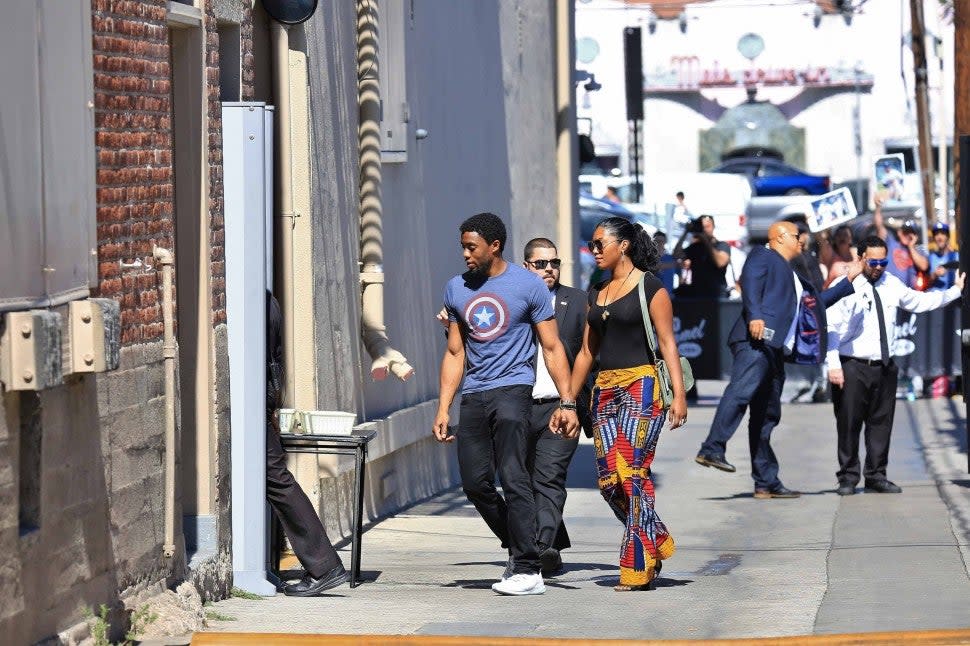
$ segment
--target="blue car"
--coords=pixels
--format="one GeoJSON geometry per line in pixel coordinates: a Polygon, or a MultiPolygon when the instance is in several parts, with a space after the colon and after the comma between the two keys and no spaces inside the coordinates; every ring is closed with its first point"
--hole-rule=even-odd
{"type": "Polygon", "coordinates": [[[831,184],[829,176],[810,175],[794,167],[772,158],[762,157],[741,157],[727,160],[709,170],[711,172],[738,174],[747,176],[752,185],[753,193],[758,196],[771,196],[820,195],[830,191],[831,184]]]}

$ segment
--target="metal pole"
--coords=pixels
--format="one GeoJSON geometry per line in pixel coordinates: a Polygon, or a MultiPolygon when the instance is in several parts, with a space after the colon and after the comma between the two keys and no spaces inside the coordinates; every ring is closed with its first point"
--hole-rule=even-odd
{"type": "MultiPolygon", "coordinates": [[[[961,303],[961,347],[962,379],[964,399],[966,432],[968,444],[970,444],[970,411],[967,411],[967,406],[970,401],[970,301],[964,293],[961,303]]],[[[970,213],[970,168],[970,164],[964,163],[960,165],[960,174],[958,180],[959,209],[962,214],[970,213]]],[[[970,249],[970,218],[962,217],[960,221],[959,242],[961,249],[970,249]]],[[[959,159],[964,160],[970,159],[970,135],[959,135],[959,159]]],[[[970,270],[970,254],[960,252],[959,256],[960,270],[966,273],[970,270]]],[[[968,473],[970,473],[970,455],[968,455],[968,473]]]]}
{"type": "Polygon", "coordinates": [[[855,105],[853,113],[854,137],[854,143],[857,165],[857,172],[855,184],[855,203],[860,210],[866,208],[862,203],[862,187],[863,183],[862,178],[863,174],[862,167],[862,143],[861,120],[861,95],[859,83],[859,79],[861,71],[857,65],[855,69],[855,105]]]}
{"type": "MultiPolygon", "coordinates": [[[[935,221],[932,144],[930,131],[927,86],[927,71],[925,45],[925,31],[922,0],[910,0],[911,13],[912,47],[914,63],[915,95],[916,99],[920,171],[922,184],[925,221],[935,221]]],[[[924,237],[926,232],[924,223],[924,237]]]]}
{"type": "Polygon", "coordinates": [[[575,26],[574,3],[570,0],[555,0],[555,57],[556,75],[555,79],[557,203],[556,230],[559,255],[562,261],[561,277],[569,284],[578,286],[579,274],[579,263],[575,261],[578,238],[576,226],[578,202],[578,141],[576,123],[574,72],[575,64],[575,26]]]}
{"type": "Polygon", "coordinates": [[[642,191],[640,167],[639,131],[640,121],[636,120],[631,121],[633,133],[632,155],[631,153],[633,169],[633,177],[635,190],[636,200],[639,203],[642,197],[642,191]]]}

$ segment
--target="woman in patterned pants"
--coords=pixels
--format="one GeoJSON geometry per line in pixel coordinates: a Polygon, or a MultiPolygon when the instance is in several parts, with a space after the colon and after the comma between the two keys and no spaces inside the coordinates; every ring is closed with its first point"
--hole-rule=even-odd
{"type": "Polygon", "coordinates": [[[620,579],[617,591],[651,589],[661,567],[661,561],[673,555],[675,548],[673,539],[655,511],[655,491],[649,472],[664,422],[669,418],[671,429],[685,424],[687,407],[676,342],[674,337],[671,300],[660,281],[654,276],[660,253],[643,229],[620,218],[609,218],[598,225],[588,246],[600,268],[610,270],[613,277],[589,290],[589,310],[583,348],[575,361],[572,387],[583,384],[596,357],[600,367],[593,392],[592,401],[598,480],[601,493],[625,528],[620,554],[620,579]],[[637,285],[642,280],[650,317],[657,334],[660,355],[669,366],[675,397],[668,412],[661,404],[653,359],[646,337],[637,285]]]}

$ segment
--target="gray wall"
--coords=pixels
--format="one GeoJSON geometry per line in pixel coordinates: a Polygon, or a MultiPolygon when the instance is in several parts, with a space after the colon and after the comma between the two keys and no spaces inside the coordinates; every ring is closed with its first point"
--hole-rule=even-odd
{"type": "Polygon", "coordinates": [[[437,397],[438,368],[445,338],[432,317],[441,306],[444,283],[464,268],[458,245],[458,224],[480,210],[498,213],[510,227],[507,258],[521,260],[521,246],[530,236],[555,234],[555,152],[551,12],[549,3],[446,3],[417,0],[405,35],[407,90],[410,113],[407,162],[384,164],[385,316],[391,343],[405,354],[417,372],[409,382],[372,382],[367,371],[370,361],[360,348],[357,275],[356,128],[344,126],[356,124],[354,60],[355,16],[349,2],[322,6],[306,29],[311,73],[311,106],[314,131],[314,216],[322,241],[314,259],[320,291],[317,298],[320,405],[347,409],[361,398],[352,389],[363,390],[364,406],[357,409],[363,418],[374,419],[437,397]],[[420,141],[413,138],[416,127],[428,130],[431,136],[420,141]]]}

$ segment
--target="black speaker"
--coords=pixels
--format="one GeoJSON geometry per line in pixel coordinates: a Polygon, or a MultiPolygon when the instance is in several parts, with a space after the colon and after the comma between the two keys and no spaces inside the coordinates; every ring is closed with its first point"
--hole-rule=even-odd
{"type": "Polygon", "coordinates": [[[643,83],[641,27],[626,27],[623,34],[624,42],[624,62],[627,120],[643,120],[643,83]]]}

